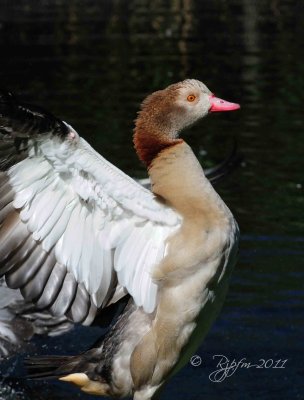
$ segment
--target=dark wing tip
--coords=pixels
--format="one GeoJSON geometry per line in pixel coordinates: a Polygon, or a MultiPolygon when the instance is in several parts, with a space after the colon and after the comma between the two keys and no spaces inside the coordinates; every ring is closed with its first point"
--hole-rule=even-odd
{"type": "Polygon", "coordinates": [[[14,95],[10,91],[0,90],[0,125],[2,129],[11,128],[14,132],[14,136],[23,135],[30,136],[34,134],[38,134],[49,133],[60,136],[64,136],[68,134],[69,130],[67,126],[59,119],[49,112],[38,106],[22,102],[14,95]]]}
{"type": "Polygon", "coordinates": [[[66,138],[69,132],[69,127],[62,121],[47,111],[40,107],[25,103],[20,102],[15,95],[8,91],[4,90],[0,90],[0,170],[4,171],[27,156],[28,150],[28,140],[32,138],[37,138],[43,135],[52,135],[64,139],[66,138]]]}

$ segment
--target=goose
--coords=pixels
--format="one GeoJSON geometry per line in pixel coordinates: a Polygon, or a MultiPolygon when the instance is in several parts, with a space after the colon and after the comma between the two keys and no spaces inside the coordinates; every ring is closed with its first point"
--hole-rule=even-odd
{"type": "Polygon", "coordinates": [[[11,95],[1,97],[0,226],[0,272],[9,288],[18,289],[23,297],[56,316],[64,315],[75,323],[90,324],[98,311],[129,295],[128,304],[101,343],[78,356],[40,357],[27,360],[31,378],[55,378],[75,384],[85,392],[102,396],[119,397],[133,396],[134,400],[148,400],[156,396],[166,380],[184,365],[204,338],[223,304],[231,273],[236,260],[239,233],[238,226],[231,212],[213,188],[191,149],[179,135],[183,130],[211,112],[230,111],[241,108],[238,104],[219,99],[200,80],[188,79],[151,94],[143,102],[135,123],[134,146],[140,160],[146,165],[151,183],[151,191],[147,190],[102,157],[68,124],[39,108],[16,103],[11,95]]]}
{"type": "MultiPolygon", "coordinates": [[[[0,280],[0,360],[7,359],[20,352],[26,349],[28,343],[34,335],[42,335],[46,337],[53,337],[68,333],[75,325],[64,315],[54,316],[48,309],[40,310],[34,303],[25,300],[19,291],[8,288],[3,277],[0,280]]],[[[229,173],[233,170],[238,163],[239,159],[236,152],[236,145],[229,156],[219,164],[205,170],[205,174],[213,185],[217,184],[220,181],[229,173]]],[[[125,304],[126,299],[121,305],[116,303],[117,307],[107,308],[107,313],[103,312],[94,320],[94,325],[107,327],[115,317],[119,311],[125,304]]],[[[135,180],[148,189],[150,189],[150,182],[149,178],[144,178],[135,180]]]]}

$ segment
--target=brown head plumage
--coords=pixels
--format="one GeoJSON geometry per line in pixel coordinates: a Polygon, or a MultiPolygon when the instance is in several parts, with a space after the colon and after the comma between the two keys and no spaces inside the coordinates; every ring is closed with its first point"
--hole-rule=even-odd
{"type": "Polygon", "coordinates": [[[153,159],[162,151],[168,147],[181,142],[178,136],[181,130],[195,122],[202,117],[207,114],[210,107],[209,97],[211,93],[204,84],[196,80],[187,80],[168,86],[166,89],[154,92],[142,102],[141,109],[135,122],[134,137],[134,145],[139,158],[149,167],[153,159]]]}

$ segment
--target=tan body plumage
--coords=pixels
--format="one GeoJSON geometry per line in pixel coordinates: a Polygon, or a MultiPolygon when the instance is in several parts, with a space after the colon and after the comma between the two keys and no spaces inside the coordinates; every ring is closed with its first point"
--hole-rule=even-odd
{"type": "MultiPolygon", "coordinates": [[[[121,333],[120,339],[123,344],[119,351],[113,354],[113,364],[112,381],[110,386],[100,386],[100,394],[116,396],[134,394],[134,400],[149,400],[164,382],[168,376],[173,374],[187,362],[206,334],[217,315],[224,300],[231,271],[235,262],[238,239],[238,229],[232,214],[210,184],[191,149],[183,140],[176,138],[175,127],[165,125],[159,117],[174,113],[167,102],[169,96],[174,103],[174,91],[165,99],[158,93],[145,101],[136,123],[134,139],[136,149],[140,158],[147,164],[153,192],[182,216],[182,225],[167,241],[167,252],[165,257],[153,271],[152,277],[159,284],[158,305],[154,314],[147,316],[138,308],[126,320],[125,331],[121,333]]],[[[71,376],[63,379],[73,380],[71,376]]],[[[85,391],[91,386],[90,382],[85,391]]]]}
{"type": "MultiPolygon", "coordinates": [[[[0,253],[4,255],[0,270],[11,288],[21,287],[24,297],[48,308],[56,315],[65,315],[75,322],[90,323],[99,309],[107,306],[129,293],[131,297],[126,308],[104,339],[102,344],[78,356],[33,358],[27,361],[31,368],[39,368],[31,377],[55,377],[75,384],[88,393],[117,397],[134,396],[134,400],[151,400],[170,376],[185,364],[203,339],[219,311],[225,296],[230,275],[235,261],[238,242],[238,227],[230,211],[213,188],[191,149],[178,135],[181,131],[212,111],[225,111],[237,109],[238,105],[216,98],[203,83],[195,80],[186,80],[154,93],[143,102],[134,130],[134,145],[139,158],[146,164],[151,181],[153,195],[141,187],[95,152],[70,126],[56,119],[19,107],[15,113],[32,113],[37,126],[27,135],[31,140],[21,155],[21,163],[15,164],[21,152],[18,147],[16,154],[9,153],[4,161],[1,176],[8,188],[8,199],[0,217],[0,236],[8,246],[0,245],[0,253]],[[31,251],[36,254],[35,265],[31,264],[31,251]],[[52,126],[45,131],[46,122],[52,126]]],[[[14,149],[10,134],[9,145],[14,149]]]]}

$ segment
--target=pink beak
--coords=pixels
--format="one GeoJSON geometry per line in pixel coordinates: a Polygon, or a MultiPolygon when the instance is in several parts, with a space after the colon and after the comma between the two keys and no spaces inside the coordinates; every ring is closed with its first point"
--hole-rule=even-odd
{"type": "Polygon", "coordinates": [[[232,103],[216,97],[214,95],[209,96],[209,97],[211,104],[211,108],[210,106],[209,112],[214,112],[229,111],[236,110],[240,108],[240,105],[236,103],[232,103]]]}

